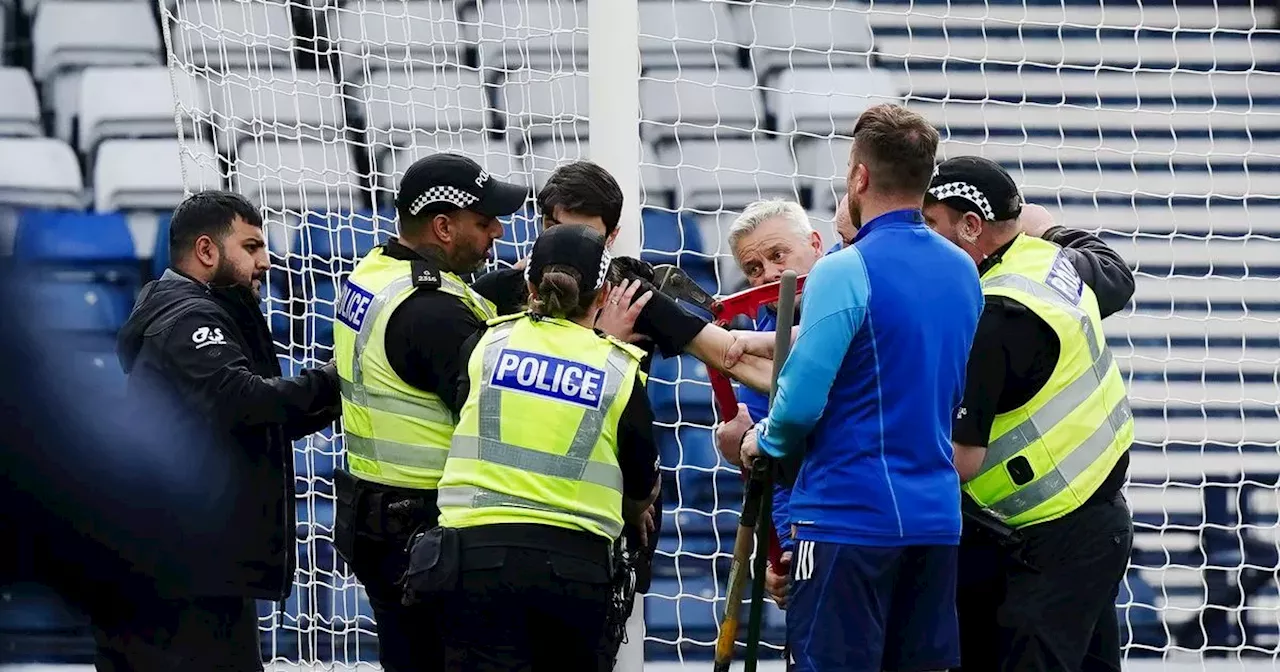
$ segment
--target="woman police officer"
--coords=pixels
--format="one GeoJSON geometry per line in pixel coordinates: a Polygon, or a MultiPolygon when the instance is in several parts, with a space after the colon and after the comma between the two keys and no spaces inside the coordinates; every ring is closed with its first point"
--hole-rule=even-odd
{"type": "Polygon", "coordinates": [[[529,311],[497,319],[461,354],[470,362],[460,384],[465,400],[439,487],[440,526],[424,535],[413,548],[407,590],[443,593],[447,613],[444,636],[449,670],[596,670],[611,600],[612,545],[628,522],[645,528],[644,514],[658,493],[658,457],[652,434],[652,415],[639,366],[644,351],[592,329],[609,293],[605,277],[610,261],[604,237],[587,226],[561,225],[544,230],[535,243],[525,273],[529,288],[529,311]]]}

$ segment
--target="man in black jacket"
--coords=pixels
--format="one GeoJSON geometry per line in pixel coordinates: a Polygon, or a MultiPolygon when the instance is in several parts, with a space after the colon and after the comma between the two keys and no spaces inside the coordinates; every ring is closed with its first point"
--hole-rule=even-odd
{"type": "MultiPolygon", "coordinates": [[[[224,192],[202,192],[189,197],[175,210],[170,228],[171,267],[157,280],[144,287],[130,317],[118,335],[118,356],[128,377],[131,399],[163,397],[176,405],[174,422],[191,436],[212,440],[230,462],[227,478],[204,483],[230,512],[228,525],[202,554],[189,556],[184,567],[131,588],[124,603],[110,604],[93,615],[101,668],[128,670],[262,670],[255,599],[278,601],[290,595],[295,571],[295,511],[292,441],[330,425],[339,415],[339,385],[333,364],[290,378],[283,377],[266,321],[259,307],[259,288],[269,267],[259,212],[241,196],[224,192]]],[[[183,545],[183,539],[155,539],[155,543],[183,545]]],[[[173,446],[177,460],[183,459],[183,446],[173,446]]]]}

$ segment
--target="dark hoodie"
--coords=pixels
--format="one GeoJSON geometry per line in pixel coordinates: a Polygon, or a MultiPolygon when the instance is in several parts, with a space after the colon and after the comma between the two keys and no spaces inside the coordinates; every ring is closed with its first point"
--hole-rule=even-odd
{"type": "MultiPolygon", "coordinates": [[[[232,595],[279,601],[290,593],[295,569],[295,502],[292,442],[329,425],[341,415],[338,379],[333,364],[289,378],[283,377],[267,324],[251,291],[242,287],[210,287],[170,269],[143,288],[131,315],[117,337],[118,356],[129,381],[129,394],[133,402],[159,393],[179,407],[175,422],[193,437],[212,440],[230,459],[232,478],[224,484],[207,484],[222,489],[220,496],[231,520],[214,552],[190,556],[187,570],[174,577],[157,577],[159,593],[181,596],[232,595]]],[[[185,452],[182,446],[174,446],[175,453],[185,452]]],[[[180,538],[165,541],[181,545],[180,538]]]]}

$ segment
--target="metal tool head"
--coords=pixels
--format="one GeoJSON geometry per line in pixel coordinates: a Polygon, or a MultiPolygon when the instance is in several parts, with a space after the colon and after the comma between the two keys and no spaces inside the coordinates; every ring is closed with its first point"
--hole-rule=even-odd
{"type": "Polygon", "coordinates": [[[704,290],[686,273],[681,269],[673,265],[666,264],[654,265],[654,286],[662,293],[672,298],[683,300],[714,313],[716,299],[704,290]]]}

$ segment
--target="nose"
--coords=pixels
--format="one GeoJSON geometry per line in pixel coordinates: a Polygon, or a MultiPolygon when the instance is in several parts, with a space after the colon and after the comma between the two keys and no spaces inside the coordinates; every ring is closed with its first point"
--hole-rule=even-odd
{"type": "Polygon", "coordinates": [[[501,221],[496,218],[491,218],[488,229],[488,234],[491,239],[496,241],[502,237],[503,233],[503,227],[501,221]]]}
{"type": "Polygon", "coordinates": [[[781,264],[767,263],[764,275],[766,283],[772,283],[780,280],[782,273],[786,270],[781,264]]]}

